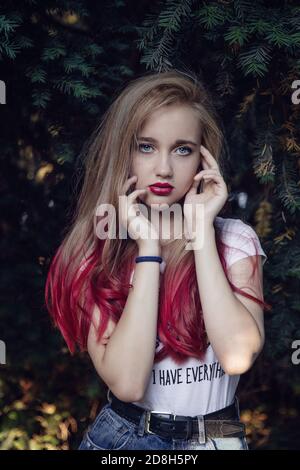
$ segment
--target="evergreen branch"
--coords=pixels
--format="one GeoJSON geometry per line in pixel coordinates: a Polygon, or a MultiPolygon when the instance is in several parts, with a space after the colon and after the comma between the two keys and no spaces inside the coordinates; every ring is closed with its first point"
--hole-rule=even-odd
{"type": "Polygon", "coordinates": [[[287,47],[293,44],[292,40],[290,37],[290,33],[284,30],[283,25],[279,23],[275,24],[269,25],[267,35],[266,33],[266,38],[270,43],[271,44],[275,45],[278,47],[287,46],[287,47]]]}
{"type": "Polygon", "coordinates": [[[52,41],[53,46],[51,47],[45,47],[42,53],[41,57],[43,61],[52,61],[62,56],[66,56],[67,53],[65,45],[61,43],[59,43],[55,40],[52,41]]]}
{"type": "Polygon", "coordinates": [[[191,13],[191,1],[189,0],[181,1],[183,0],[168,0],[164,3],[164,7],[160,14],[158,18],[158,26],[164,29],[165,28],[170,32],[177,32],[181,29],[182,23],[182,18],[189,16],[191,13]]]}
{"type": "Polygon", "coordinates": [[[171,47],[173,42],[173,38],[166,29],[160,40],[154,45],[153,49],[146,53],[141,59],[141,63],[146,63],[146,67],[149,68],[160,71],[165,69],[167,67],[171,67],[172,65],[168,58],[169,53],[170,55],[171,47]]]}
{"type": "MultiPolygon", "coordinates": [[[[234,10],[238,19],[242,21],[244,21],[247,16],[251,11],[253,8],[253,2],[249,0],[234,0],[233,3],[234,10]]],[[[258,3],[258,1],[255,2],[258,3]]]]}
{"type": "Polygon", "coordinates": [[[30,67],[26,70],[25,74],[30,80],[33,83],[45,83],[47,74],[45,70],[40,67],[30,67]]]}
{"type": "Polygon", "coordinates": [[[282,167],[281,180],[281,185],[280,190],[278,195],[284,206],[288,209],[291,214],[293,214],[300,209],[300,191],[299,184],[295,181],[298,177],[295,167],[294,162],[287,159],[282,161],[281,169],[282,167]]]}
{"type": "Polygon", "coordinates": [[[238,65],[243,71],[245,76],[251,74],[254,76],[263,76],[267,73],[268,69],[268,65],[271,60],[271,54],[270,56],[271,49],[267,44],[263,44],[256,46],[252,46],[246,51],[239,54],[238,65]]]}
{"type": "Polygon", "coordinates": [[[0,43],[0,55],[4,54],[11,59],[15,59],[18,53],[20,53],[22,49],[33,47],[33,41],[29,38],[22,35],[15,37],[15,39],[11,41],[7,39],[6,39],[0,43]]]}
{"type": "Polygon", "coordinates": [[[76,98],[80,98],[83,101],[89,98],[94,98],[101,95],[101,91],[97,88],[93,88],[89,86],[80,80],[72,80],[68,77],[63,77],[53,81],[53,87],[68,95],[72,95],[76,98]]]}
{"type": "Polygon", "coordinates": [[[4,34],[7,38],[10,33],[15,32],[16,29],[22,24],[23,20],[23,19],[22,15],[18,12],[14,12],[7,15],[0,15],[0,33],[4,34]]]}
{"type": "Polygon", "coordinates": [[[50,101],[51,95],[49,91],[45,90],[39,91],[41,90],[34,90],[32,93],[32,104],[37,107],[45,109],[46,108],[49,101],[50,101]]]}
{"type": "Polygon", "coordinates": [[[76,70],[80,71],[81,72],[83,76],[87,77],[91,74],[95,72],[95,68],[85,62],[84,58],[77,53],[63,60],[63,66],[64,70],[68,73],[70,73],[76,70]]]}
{"type": "Polygon", "coordinates": [[[249,38],[250,34],[247,26],[239,25],[236,26],[231,26],[229,27],[227,32],[224,36],[225,41],[229,43],[231,45],[237,44],[242,47],[249,38]]]}
{"type": "Polygon", "coordinates": [[[138,33],[141,37],[142,38],[137,41],[137,47],[140,51],[146,48],[150,42],[151,44],[154,39],[154,38],[158,33],[159,28],[158,23],[159,18],[158,16],[153,14],[148,14],[150,15],[147,15],[144,21],[142,26],[137,28],[138,33]]]}
{"type": "Polygon", "coordinates": [[[206,5],[202,6],[195,15],[195,17],[200,25],[204,26],[205,29],[210,30],[218,26],[223,25],[228,18],[228,9],[225,9],[222,5],[214,3],[215,4],[206,5]]]}
{"type": "Polygon", "coordinates": [[[95,43],[91,43],[84,46],[83,51],[86,56],[91,56],[94,58],[103,53],[104,52],[104,48],[95,43]]]}

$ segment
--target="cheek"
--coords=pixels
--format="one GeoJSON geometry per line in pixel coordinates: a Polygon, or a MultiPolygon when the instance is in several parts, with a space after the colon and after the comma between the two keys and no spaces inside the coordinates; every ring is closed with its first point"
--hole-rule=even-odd
{"type": "Polygon", "coordinates": [[[194,177],[197,172],[197,168],[192,172],[187,175],[187,174],[182,175],[182,177],[178,180],[176,185],[177,193],[177,197],[179,196],[181,197],[187,193],[190,189],[194,181],[194,177]]]}
{"type": "Polygon", "coordinates": [[[197,167],[196,167],[191,170],[190,168],[182,171],[178,173],[177,182],[177,186],[179,190],[179,187],[181,191],[184,190],[188,190],[190,186],[193,182],[194,177],[197,172],[197,167]]]}
{"type": "Polygon", "coordinates": [[[145,167],[139,159],[135,157],[134,156],[131,165],[130,177],[131,176],[136,175],[138,178],[138,180],[143,180],[145,176],[146,174],[147,176],[147,171],[145,171],[145,167]]]}
{"type": "Polygon", "coordinates": [[[185,194],[190,188],[193,182],[193,178],[192,176],[189,180],[185,180],[185,183],[186,184],[182,185],[182,192],[185,194]]]}
{"type": "Polygon", "coordinates": [[[136,174],[136,165],[134,159],[131,163],[130,168],[129,177],[130,177],[136,174]]]}
{"type": "Polygon", "coordinates": [[[194,154],[191,158],[185,161],[179,160],[176,163],[176,172],[180,180],[180,178],[185,180],[186,181],[193,178],[197,172],[199,172],[202,168],[201,160],[197,154],[194,154]]]}

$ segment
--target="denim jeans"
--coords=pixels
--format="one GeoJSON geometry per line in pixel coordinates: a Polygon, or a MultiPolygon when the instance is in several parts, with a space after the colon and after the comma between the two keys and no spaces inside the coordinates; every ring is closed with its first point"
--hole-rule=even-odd
{"type": "Polygon", "coordinates": [[[248,447],[246,437],[228,437],[212,438],[208,437],[205,444],[200,444],[197,439],[184,439],[164,438],[157,435],[144,432],[144,420],[145,414],[143,414],[138,425],[122,417],[113,410],[109,402],[101,410],[91,425],[86,430],[78,450],[249,450],[248,447]]]}

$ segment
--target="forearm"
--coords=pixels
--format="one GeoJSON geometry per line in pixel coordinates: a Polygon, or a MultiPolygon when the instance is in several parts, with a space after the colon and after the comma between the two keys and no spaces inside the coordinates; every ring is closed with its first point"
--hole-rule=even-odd
{"type": "MultiPolygon", "coordinates": [[[[120,384],[120,388],[133,395],[133,396],[142,394],[148,383],[154,360],[157,329],[158,303],[159,293],[160,270],[158,262],[143,262],[136,264],[134,276],[132,282],[133,286],[130,290],[123,312],[107,346],[103,360],[106,364],[105,368],[115,371],[116,379],[120,384]]],[[[160,246],[145,246],[139,249],[139,256],[160,256],[160,246]]]]}
{"type": "Polygon", "coordinates": [[[254,355],[257,353],[261,340],[260,333],[257,324],[251,314],[247,309],[237,298],[234,294],[226,277],[218,254],[215,238],[215,231],[213,225],[204,226],[203,246],[199,249],[194,250],[195,262],[199,292],[207,334],[214,350],[224,370],[231,368],[231,364],[235,364],[237,370],[247,369],[247,363],[250,367],[254,355]]]}

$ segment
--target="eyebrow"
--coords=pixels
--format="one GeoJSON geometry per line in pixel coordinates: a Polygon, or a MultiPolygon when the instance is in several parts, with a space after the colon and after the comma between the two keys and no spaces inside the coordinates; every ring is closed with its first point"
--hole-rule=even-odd
{"type": "MultiPolygon", "coordinates": [[[[177,139],[174,143],[174,145],[188,144],[195,145],[196,147],[197,143],[196,142],[188,140],[181,139],[177,139]]],[[[138,140],[141,140],[150,142],[154,143],[158,143],[159,142],[155,139],[151,137],[140,136],[139,138],[138,136],[138,140]]]]}

